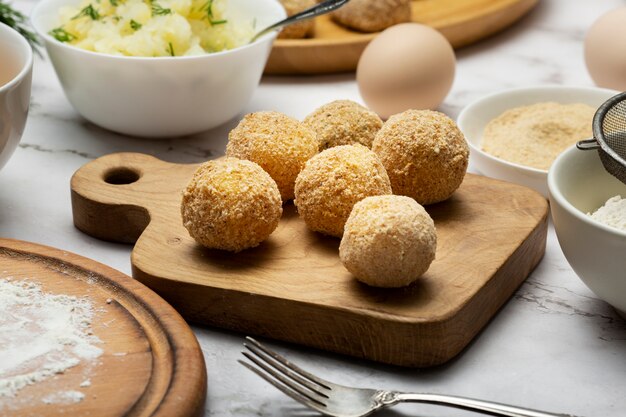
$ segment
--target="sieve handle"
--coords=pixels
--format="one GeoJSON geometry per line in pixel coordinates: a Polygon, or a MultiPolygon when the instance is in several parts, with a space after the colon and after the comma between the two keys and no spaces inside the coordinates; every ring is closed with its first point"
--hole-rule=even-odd
{"type": "Polygon", "coordinates": [[[578,149],[583,150],[594,150],[600,148],[599,144],[595,138],[590,138],[592,139],[589,139],[578,141],[576,145],[578,149]]]}

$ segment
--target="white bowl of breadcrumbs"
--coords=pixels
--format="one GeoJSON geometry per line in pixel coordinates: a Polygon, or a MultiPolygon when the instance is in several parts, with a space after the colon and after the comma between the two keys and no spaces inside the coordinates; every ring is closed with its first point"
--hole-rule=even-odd
{"type": "Polygon", "coordinates": [[[618,91],[593,87],[551,85],[553,86],[536,86],[511,89],[487,95],[467,105],[458,116],[457,123],[464,135],[470,147],[470,167],[483,175],[526,186],[548,197],[547,174],[552,163],[561,153],[579,140],[591,138],[592,120],[596,109],[618,91]]]}

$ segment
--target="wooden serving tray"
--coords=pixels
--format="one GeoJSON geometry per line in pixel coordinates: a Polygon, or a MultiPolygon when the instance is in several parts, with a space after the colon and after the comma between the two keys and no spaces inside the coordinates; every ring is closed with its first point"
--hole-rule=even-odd
{"type": "Polygon", "coordinates": [[[436,258],[429,271],[414,284],[402,289],[381,289],[369,287],[356,281],[340,262],[338,255],[339,240],[308,231],[291,203],[287,204],[277,230],[259,247],[235,254],[203,248],[195,243],[182,225],[180,213],[181,192],[198,166],[167,163],[143,154],[123,153],[105,156],[87,164],[77,171],[71,181],[73,213],[76,227],[93,236],[106,240],[136,243],[131,258],[134,277],[149,286],[167,300],[188,320],[256,335],[260,335],[381,362],[407,366],[428,366],[446,362],[460,352],[508,299],[541,259],[545,250],[548,202],[536,192],[521,186],[469,174],[460,188],[448,202],[427,207],[437,227],[438,243],[436,258]]]}
{"type": "Polygon", "coordinates": [[[148,288],[122,273],[96,262],[68,252],[36,244],[0,238],[0,278],[9,279],[13,282],[26,281],[39,284],[43,292],[89,298],[95,312],[91,327],[94,333],[102,342],[103,354],[93,362],[82,363],[50,378],[22,388],[14,397],[0,397],[0,415],[25,416],[162,417],[202,416],[206,395],[206,371],[203,356],[195,336],[185,322],[175,310],[148,288]],[[75,403],[46,403],[45,397],[62,391],[80,391],[84,396],[83,400],[75,403]],[[90,383],[81,385],[87,376],[90,383]]]}
{"type": "MultiPolygon", "coordinates": [[[[301,39],[276,39],[265,70],[265,74],[314,74],[344,72],[355,70],[360,56],[365,47],[378,33],[363,33],[351,30],[334,22],[328,15],[317,17],[315,31],[311,38],[301,39]]],[[[429,25],[440,31],[450,42],[456,48],[468,45],[509,27],[532,9],[540,0],[412,0],[412,21],[429,25]]]]}

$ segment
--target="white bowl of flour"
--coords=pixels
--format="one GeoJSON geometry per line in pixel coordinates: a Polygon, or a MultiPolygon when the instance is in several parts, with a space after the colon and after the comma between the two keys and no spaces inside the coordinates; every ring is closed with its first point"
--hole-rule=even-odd
{"type": "Polygon", "coordinates": [[[626,185],[607,173],[602,164],[597,152],[578,150],[574,145],[556,159],[548,173],[548,181],[550,204],[553,221],[559,243],[567,260],[581,280],[599,297],[615,307],[622,316],[626,318],[626,229],[626,206],[620,200],[626,197],[626,185]],[[603,205],[605,212],[592,216],[603,205]]]}
{"type": "MultiPolygon", "coordinates": [[[[595,109],[618,92],[612,90],[593,87],[554,86],[537,86],[511,89],[485,96],[467,105],[458,116],[457,123],[459,127],[464,134],[471,150],[470,157],[470,165],[483,175],[523,185],[533,189],[547,197],[548,193],[547,180],[547,169],[533,168],[531,163],[522,163],[523,157],[515,162],[498,157],[484,150],[482,142],[486,126],[492,121],[508,111],[522,107],[552,103],[567,105],[586,105],[595,109]]],[[[547,143],[545,148],[537,147],[531,151],[536,155],[527,155],[524,157],[532,158],[543,152],[549,152],[547,143]]],[[[554,120],[554,123],[545,123],[547,129],[550,125],[568,127],[568,122],[565,118],[561,120],[554,120]]],[[[525,135],[520,130],[519,125],[511,128],[511,138],[525,135]]],[[[591,133],[591,121],[592,115],[589,115],[589,133],[591,133]]]]}

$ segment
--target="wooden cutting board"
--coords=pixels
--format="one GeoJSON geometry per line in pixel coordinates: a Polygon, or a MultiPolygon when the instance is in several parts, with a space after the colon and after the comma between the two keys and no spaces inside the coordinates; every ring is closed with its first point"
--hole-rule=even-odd
{"type": "Polygon", "coordinates": [[[439,365],[457,355],[472,339],[514,292],[541,259],[545,250],[548,206],[545,199],[530,189],[488,178],[468,174],[463,184],[449,201],[428,207],[437,229],[438,243],[436,258],[429,271],[413,285],[402,289],[376,289],[359,283],[345,270],[338,257],[339,240],[308,231],[290,203],[285,206],[283,217],[276,231],[258,247],[235,254],[202,248],[189,236],[181,221],[180,212],[181,193],[197,166],[166,163],[144,154],[122,153],[102,157],[85,165],[76,172],[71,181],[73,213],[75,226],[91,235],[105,240],[136,243],[131,256],[133,276],[156,291],[190,321],[283,340],[381,362],[409,366],[439,365]]]}
{"type": "MultiPolygon", "coordinates": [[[[276,39],[265,70],[265,74],[316,74],[355,71],[360,55],[367,45],[378,33],[363,33],[351,30],[336,23],[327,15],[316,18],[315,31],[312,37],[305,39],[276,39]]],[[[412,0],[412,21],[428,25],[440,31],[450,42],[456,48],[468,45],[498,32],[510,26],[530,11],[540,0],[412,0]]]]}
{"type": "Polygon", "coordinates": [[[84,361],[62,373],[23,388],[12,398],[0,396],[0,416],[42,416],[145,417],[149,416],[170,417],[202,416],[206,395],[206,372],[202,353],[195,337],[185,322],[175,310],[148,288],[122,273],[86,258],[57,249],[16,240],[0,239],[0,278],[18,282],[25,281],[39,285],[43,292],[87,298],[96,312],[91,325],[92,332],[102,341],[97,346],[103,350],[102,355],[93,361],[84,361]],[[85,396],[78,402],[58,402],[45,399],[67,391],[77,391],[85,396]]]}

